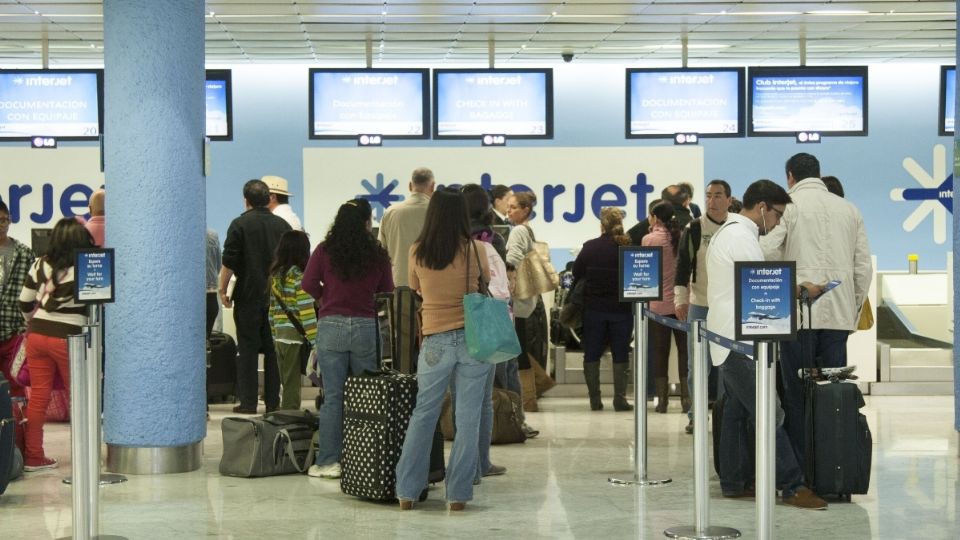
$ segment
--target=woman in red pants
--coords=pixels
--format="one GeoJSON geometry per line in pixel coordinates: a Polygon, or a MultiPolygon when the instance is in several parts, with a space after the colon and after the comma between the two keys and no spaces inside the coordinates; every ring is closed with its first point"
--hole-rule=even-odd
{"type": "Polygon", "coordinates": [[[86,323],[86,308],[74,302],[74,249],[93,247],[93,240],[82,224],[72,218],[62,218],[52,230],[48,253],[35,261],[28,272],[20,298],[21,308],[28,320],[26,357],[31,379],[31,396],[27,408],[27,421],[25,429],[25,472],[56,468],[58,464],[57,460],[47,457],[43,449],[43,428],[55,376],[58,372],[69,390],[70,384],[70,372],[68,358],[67,336],[81,333],[81,326],[86,323]]]}

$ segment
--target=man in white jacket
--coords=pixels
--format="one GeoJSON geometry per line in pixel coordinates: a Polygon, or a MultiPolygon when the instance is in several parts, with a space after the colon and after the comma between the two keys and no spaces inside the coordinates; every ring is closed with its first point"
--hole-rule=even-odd
{"type": "Polygon", "coordinates": [[[860,310],[867,295],[872,277],[872,259],[861,213],[852,203],[829,192],[820,178],[820,165],[815,156],[800,152],[786,162],[787,190],[794,204],[787,206],[781,225],[760,240],[766,260],[794,260],[797,266],[797,282],[809,282],[822,285],[831,280],[840,280],[840,285],[813,303],[810,316],[803,305],[799,314],[802,325],[796,341],[783,343],[781,356],[784,391],[783,401],[787,430],[799,458],[803,458],[804,414],[803,382],[798,372],[801,368],[812,367],[816,357],[819,367],[838,367],[847,365],[846,343],[848,334],[856,330],[860,310]]]}

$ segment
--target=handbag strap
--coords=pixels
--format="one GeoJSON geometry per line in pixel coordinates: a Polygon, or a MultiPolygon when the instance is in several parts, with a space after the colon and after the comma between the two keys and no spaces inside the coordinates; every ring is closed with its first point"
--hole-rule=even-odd
{"type": "Polygon", "coordinates": [[[289,307],[285,303],[282,298],[271,285],[271,292],[285,313],[288,319],[295,328],[305,342],[309,344],[310,342],[306,335],[306,332],[302,324],[289,307]]]}
{"type": "MultiPolygon", "coordinates": [[[[472,238],[467,241],[472,247],[477,259],[478,275],[478,282],[477,291],[487,296],[491,296],[487,283],[483,281],[482,272],[482,266],[480,263],[480,257],[475,242],[472,238]]],[[[470,294],[471,292],[469,284],[470,258],[470,249],[469,246],[466,250],[465,279],[465,294],[470,294]]]]}

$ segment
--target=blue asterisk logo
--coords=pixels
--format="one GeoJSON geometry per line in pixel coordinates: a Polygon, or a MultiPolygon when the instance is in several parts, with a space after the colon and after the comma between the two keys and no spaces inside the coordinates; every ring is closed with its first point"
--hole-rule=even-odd
{"type": "Polygon", "coordinates": [[[377,173],[376,178],[376,185],[374,185],[367,179],[363,179],[361,182],[362,187],[367,190],[367,194],[358,194],[357,197],[368,200],[371,204],[374,216],[377,221],[381,220],[385,211],[392,204],[403,200],[405,196],[397,194],[392,194],[392,192],[399,184],[399,180],[393,179],[389,184],[385,184],[383,173],[377,173]]]}
{"type": "Polygon", "coordinates": [[[928,216],[932,214],[933,228],[933,239],[936,244],[942,244],[946,242],[949,214],[952,214],[953,192],[953,174],[947,175],[948,162],[945,145],[936,144],[933,148],[932,172],[929,172],[912,157],[905,158],[902,163],[904,170],[910,174],[920,187],[896,188],[890,191],[890,199],[894,201],[916,201],[920,204],[907,218],[903,223],[903,229],[908,232],[914,231],[928,216]]]}

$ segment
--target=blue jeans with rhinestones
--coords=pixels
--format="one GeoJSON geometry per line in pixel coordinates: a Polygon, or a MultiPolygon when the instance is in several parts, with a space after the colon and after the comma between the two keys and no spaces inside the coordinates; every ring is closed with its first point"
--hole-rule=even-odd
{"type": "Polygon", "coordinates": [[[455,385],[455,409],[456,435],[448,463],[446,478],[446,501],[451,502],[468,502],[473,498],[473,484],[479,461],[478,449],[480,425],[480,413],[492,365],[475,361],[467,352],[463,328],[426,336],[419,354],[417,376],[418,390],[416,406],[410,420],[396,474],[397,497],[402,500],[416,500],[427,485],[431,448],[445,392],[452,381],[455,385]]]}
{"type": "Polygon", "coordinates": [[[343,407],[344,387],[348,374],[358,375],[366,370],[375,371],[378,367],[376,341],[379,335],[378,321],[374,318],[332,315],[319,318],[317,328],[316,347],[319,369],[321,373],[324,393],[324,402],[319,412],[319,435],[318,450],[315,463],[320,466],[329,465],[340,461],[343,439],[343,407]]]}

